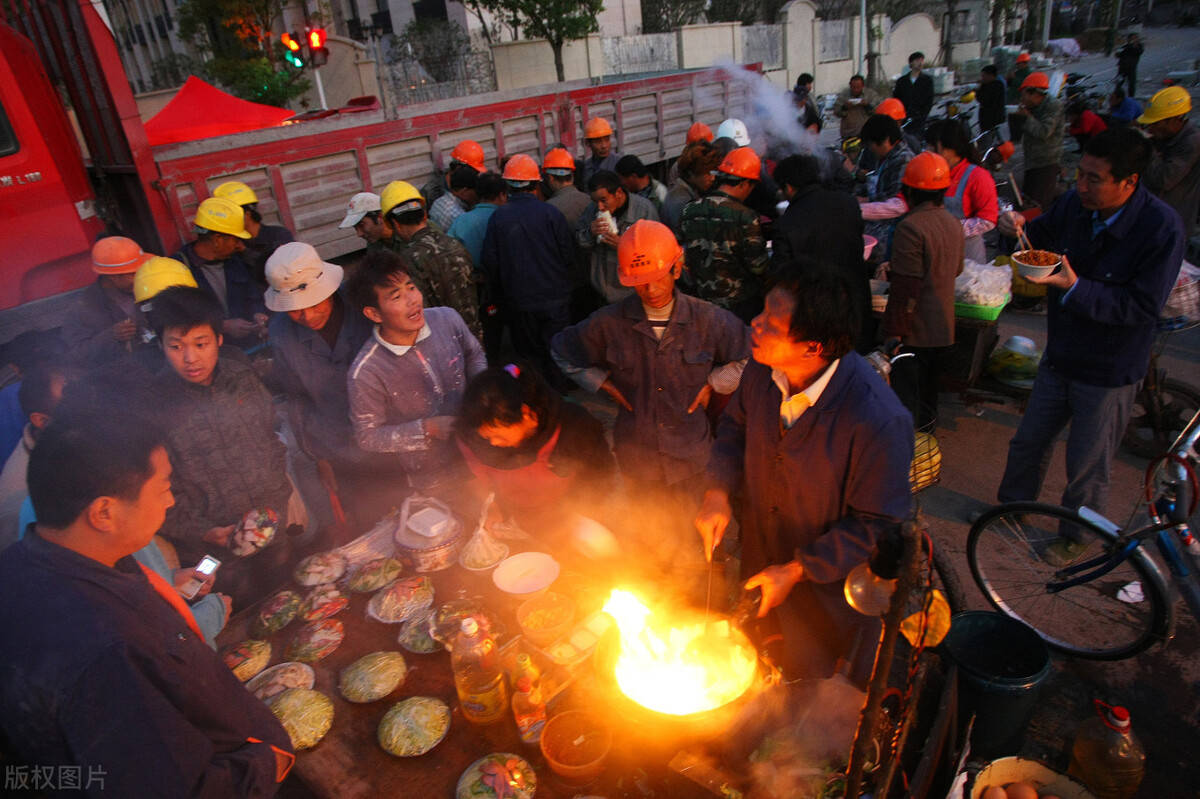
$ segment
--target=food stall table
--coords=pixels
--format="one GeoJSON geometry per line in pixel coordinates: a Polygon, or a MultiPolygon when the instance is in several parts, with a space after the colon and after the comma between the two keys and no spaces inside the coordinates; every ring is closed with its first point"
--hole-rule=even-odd
{"type": "MultiPolygon", "coordinates": [[[[466,720],[457,700],[449,654],[443,650],[428,654],[412,654],[397,643],[402,624],[387,624],[368,617],[366,610],[372,593],[350,594],[350,605],[333,617],[344,624],[344,637],[340,646],[327,657],[311,665],[315,673],[314,689],[329,697],[335,707],[332,728],[313,749],[298,752],[293,774],[316,795],[347,799],[395,795],[406,796],[453,797],[460,775],[476,760],[495,751],[515,754],[529,762],[537,775],[537,796],[552,799],[596,791],[616,778],[616,763],[639,754],[612,752],[608,772],[586,789],[567,783],[552,772],[537,746],[521,742],[511,712],[494,725],[478,726],[466,720]],[[386,753],[377,742],[377,728],[382,717],[397,702],[410,696],[430,696],[444,701],[451,710],[450,728],[442,741],[423,756],[404,758],[386,753]],[[339,672],[363,656],[376,651],[401,651],[409,669],[401,685],[386,698],[359,705],[343,699],[338,689],[339,672]]],[[[505,594],[492,583],[491,570],[475,572],[457,565],[425,575],[434,583],[434,608],[456,597],[478,599],[497,616],[506,631],[498,638],[503,650],[519,633],[515,611],[526,597],[505,594]]],[[[598,593],[589,593],[589,583],[582,575],[563,572],[553,589],[573,595],[580,607],[579,620],[598,605],[598,593]]],[[[217,640],[222,647],[256,637],[249,632],[259,609],[257,605],[238,613],[217,640]]],[[[272,648],[270,666],[287,660],[285,648],[304,623],[297,619],[269,637],[272,648]]],[[[567,689],[552,702],[550,716],[567,708],[587,709],[587,692],[567,689]]],[[[308,590],[292,583],[279,587],[303,594],[308,590]]],[[[664,767],[672,752],[649,768],[664,767]]]]}

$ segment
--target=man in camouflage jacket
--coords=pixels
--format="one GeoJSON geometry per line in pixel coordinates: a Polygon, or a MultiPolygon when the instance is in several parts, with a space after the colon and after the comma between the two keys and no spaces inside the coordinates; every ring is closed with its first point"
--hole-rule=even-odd
{"type": "Polygon", "coordinates": [[[686,283],[689,292],[730,311],[747,323],[761,310],[763,293],[762,277],[768,265],[768,253],[756,213],[743,203],[759,181],[747,175],[759,175],[761,167],[757,156],[748,148],[743,147],[731,152],[719,167],[712,193],[688,204],[682,212],[680,225],[685,246],[685,259],[688,275],[686,283]],[[739,166],[735,154],[748,163],[739,166]],[[743,176],[730,171],[736,168],[743,176]]]}

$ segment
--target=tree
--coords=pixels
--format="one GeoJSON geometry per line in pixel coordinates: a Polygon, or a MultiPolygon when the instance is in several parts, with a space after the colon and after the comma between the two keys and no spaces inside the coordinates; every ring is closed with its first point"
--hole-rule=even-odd
{"type": "Polygon", "coordinates": [[[744,25],[753,25],[759,17],[760,5],[759,0],[711,0],[707,13],[708,22],[740,22],[744,25]]]}
{"type": "Polygon", "coordinates": [[[704,14],[708,0],[643,0],[641,5],[643,32],[648,33],[666,33],[695,22],[704,14]]]}
{"type": "Polygon", "coordinates": [[[565,76],[562,55],[563,46],[567,42],[583,38],[599,29],[597,17],[604,5],[604,0],[498,0],[499,7],[520,21],[521,29],[526,36],[545,39],[552,48],[558,82],[565,81],[565,76]]]}
{"type": "Polygon", "coordinates": [[[494,45],[493,32],[493,27],[498,37],[500,33],[500,25],[509,28],[515,38],[520,26],[520,21],[515,12],[504,7],[502,0],[463,0],[463,5],[474,14],[481,26],[485,38],[489,46],[494,45]],[[490,25],[485,14],[489,15],[495,19],[496,23],[490,25]]]}
{"type": "Polygon", "coordinates": [[[308,91],[311,84],[301,71],[284,65],[282,59],[282,46],[273,31],[281,18],[285,0],[185,0],[178,7],[180,37],[206,56],[207,60],[200,70],[206,78],[223,86],[237,96],[251,101],[283,106],[308,91]]]}

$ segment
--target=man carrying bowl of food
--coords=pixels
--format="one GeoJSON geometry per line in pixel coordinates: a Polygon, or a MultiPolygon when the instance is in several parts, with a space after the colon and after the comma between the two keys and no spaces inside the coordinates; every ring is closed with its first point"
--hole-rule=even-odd
{"type": "MultiPolygon", "coordinates": [[[[1028,240],[1027,249],[1061,255],[1061,265],[1038,277],[1034,270],[1046,259],[1036,252],[1025,258],[1034,268],[1021,270],[1030,281],[1047,286],[1047,345],[1024,416],[1010,445],[1006,467],[998,492],[999,502],[1037,500],[1055,438],[1070,423],[1066,453],[1067,485],[1062,498],[1063,506],[1104,511],[1112,457],[1127,423],[1135,395],[1147,369],[1157,318],[1177,277],[1186,243],[1179,215],[1141,185],[1151,157],[1151,144],[1140,132],[1123,127],[1102,132],[1088,141],[1078,168],[1076,189],[1060,197],[1047,212],[1026,224],[1020,212],[1007,212],[998,219],[1001,232],[1028,240]]],[[[1073,542],[1064,539],[1050,555],[1066,562],[1074,557],[1073,542]]],[[[1012,256],[1020,264],[1023,252],[1012,256]]]]}

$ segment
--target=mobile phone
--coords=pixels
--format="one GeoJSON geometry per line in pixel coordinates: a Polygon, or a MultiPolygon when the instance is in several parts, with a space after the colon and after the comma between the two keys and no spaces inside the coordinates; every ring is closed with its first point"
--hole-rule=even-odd
{"type": "MultiPolygon", "coordinates": [[[[206,577],[215,573],[220,565],[220,561],[210,555],[205,555],[195,568],[196,573],[206,577]]],[[[193,599],[203,585],[204,581],[193,576],[184,586],[181,590],[181,595],[188,599],[193,599]]]]}

